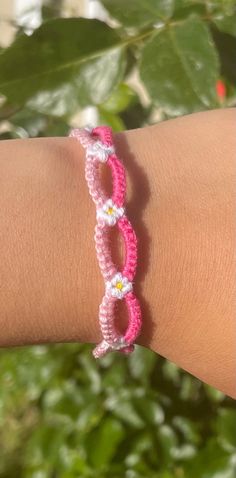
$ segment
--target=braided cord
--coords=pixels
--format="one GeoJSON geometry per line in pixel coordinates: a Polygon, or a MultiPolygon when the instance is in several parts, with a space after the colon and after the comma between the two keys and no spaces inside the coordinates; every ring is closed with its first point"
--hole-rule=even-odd
{"type": "Polygon", "coordinates": [[[124,166],[116,154],[113,142],[112,129],[106,125],[94,128],[76,128],[71,131],[70,136],[78,139],[86,151],[85,176],[90,194],[96,206],[96,215],[97,221],[94,235],[97,258],[105,284],[105,293],[99,308],[99,321],[103,339],[93,350],[94,357],[98,358],[111,351],[118,350],[122,353],[131,353],[134,349],[134,342],[140,332],[142,321],[140,304],[133,290],[133,280],[136,272],[137,262],[137,238],[134,230],[126,215],[124,204],[126,191],[126,180],[124,166]],[[122,234],[125,246],[125,259],[122,271],[118,271],[112,260],[109,238],[109,228],[117,225],[121,234],[122,234]],[[119,334],[115,324],[116,301],[124,299],[128,310],[128,324],[124,335],[119,334]],[[99,163],[106,163],[111,169],[113,188],[112,197],[108,197],[102,188],[99,173],[99,163]]]}

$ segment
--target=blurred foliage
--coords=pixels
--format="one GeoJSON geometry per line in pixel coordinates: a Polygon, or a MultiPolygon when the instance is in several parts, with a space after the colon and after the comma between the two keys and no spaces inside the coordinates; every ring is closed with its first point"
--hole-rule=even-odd
{"type": "Polygon", "coordinates": [[[124,478],[177,478],[181,477],[196,478],[235,478],[236,464],[236,415],[235,402],[222,393],[192,377],[172,363],[141,347],[137,347],[134,353],[127,358],[116,353],[109,355],[96,362],[91,354],[91,346],[72,344],[59,344],[51,346],[34,346],[0,352],[0,474],[1,478],[78,478],[124,478]]]}
{"type": "MultiPolygon", "coordinates": [[[[72,344],[60,344],[51,346],[38,346],[0,351],[0,478],[236,478],[236,408],[233,400],[181,370],[174,364],[141,347],[128,358],[115,353],[105,357],[98,363],[91,357],[91,346],[72,344]]],[[[98,20],[82,18],[60,18],[62,2],[48,1],[42,6],[42,25],[30,35],[24,26],[18,26],[13,43],[6,49],[0,48],[0,93],[3,99],[0,106],[1,138],[13,138],[66,135],[75,115],[91,105],[97,110],[99,122],[111,125],[116,131],[139,127],[154,122],[156,113],[161,120],[192,112],[235,104],[236,90],[235,46],[236,42],[236,24],[235,1],[229,0],[196,1],[192,0],[102,0],[110,16],[107,24],[98,20]],[[139,79],[139,83],[131,82],[134,76],[139,79]]]]}
{"type": "Polygon", "coordinates": [[[235,86],[236,0],[110,0],[105,0],[101,2],[110,15],[107,23],[96,19],[60,17],[61,2],[47,0],[42,9],[42,25],[30,34],[26,26],[19,25],[14,40],[9,48],[0,50],[0,93],[4,99],[0,108],[0,120],[5,121],[4,137],[50,136],[67,134],[73,117],[89,105],[97,109],[99,122],[110,124],[116,131],[139,127],[156,121],[156,112],[161,120],[198,111],[235,104],[236,92],[235,86]],[[226,94],[222,98],[217,95],[216,83],[220,80],[224,82],[226,94]]]}

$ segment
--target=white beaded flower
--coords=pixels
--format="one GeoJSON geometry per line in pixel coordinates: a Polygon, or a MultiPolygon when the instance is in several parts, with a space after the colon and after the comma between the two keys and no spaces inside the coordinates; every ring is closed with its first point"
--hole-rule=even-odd
{"type": "Polygon", "coordinates": [[[99,158],[100,161],[105,163],[107,161],[110,154],[114,154],[115,153],[115,149],[114,146],[108,146],[100,141],[98,140],[99,141],[95,141],[87,147],[87,156],[91,157],[95,157],[99,158]]]}
{"type": "Polygon", "coordinates": [[[118,219],[123,216],[124,212],[124,207],[120,207],[116,206],[112,200],[113,199],[108,199],[103,205],[101,208],[97,209],[97,217],[98,221],[100,219],[104,220],[107,224],[111,226],[115,225],[118,219]]]}
{"type": "Polygon", "coordinates": [[[128,278],[124,276],[120,273],[116,273],[111,280],[106,282],[106,292],[110,295],[119,299],[123,298],[125,294],[126,294],[133,289],[132,284],[128,279],[128,278]]]}

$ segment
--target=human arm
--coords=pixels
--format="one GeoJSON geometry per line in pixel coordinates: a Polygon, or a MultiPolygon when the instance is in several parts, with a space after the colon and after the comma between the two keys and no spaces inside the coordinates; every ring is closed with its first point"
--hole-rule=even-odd
{"type": "MultiPolygon", "coordinates": [[[[195,114],[144,128],[115,134],[115,142],[119,155],[123,158],[127,174],[127,212],[139,239],[139,262],[134,286],[141,303],[143,314],[143,327],[138,342],[171,360],[192,374],[236,398],[236,303],[236,258],[235,202],[236,170],[235,110],[229,109],[195,114]]],[[[1,193],[0,198],[0,242],[1,280],[0,284],[1,328],[0,346],[7,346],[51,342],[98,342],[101,338],[97,317],[104,285],[96,259],[93,236],[95,221],[94,205],[89,196],[84,176],[84,151],[76,140],[67,138],[39,138],[41,139],[1,141],[0,146],[1,193]]],[[[122,259],[122,245],[113,232],[113,239],[116,243],[113,253],[119,264],[122,259]]],[[[122,327],[125,327],[125,311],[121,303],[122,327]]],[[[104,186],[109,187],[109,177],[104,173],[104,186]]]]}

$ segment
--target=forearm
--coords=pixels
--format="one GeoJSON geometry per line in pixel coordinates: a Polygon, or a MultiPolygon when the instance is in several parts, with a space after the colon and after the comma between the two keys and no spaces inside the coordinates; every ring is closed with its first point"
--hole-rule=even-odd
{"type": "MultiPolygon", "coordinates": [[[[235,328],[235,257],[235,172],[235,112],[228,110],[189,116],[150,127],[117,134],[115,140],[118,151],[124,161],[127,172],[127,211],[139,239],[139,263],[134,288],[140,298],[143,312],[143,328],[138,342],[151,348],[207,382],[235,396],[236,351],[235,328]]],[[[97,317],[99,304],[105,289],[96,259],[93,236],[95,221],[95,212],[84,177],[84,152],[76,140],[65,138],[46,139],[10,141],[0,143],[1,159],[0,232],[1,276],[0,300],[1,310],[1,330],[0,345],[5,346],[34,343],[71,341],[98,342],[101,337],[97,317]]],[[[114,257],[121,264],[121,243],[113,251],[114,257]]],[[[108,183],[110,178],[104,177],[104,184],[108,183]]],[[[121,303],[120,312],[126,313],[121,303]]]]}
{"type": "Polygon", "coordinates": [[[134,132],[129,132],[127,136],[132,154],[141,161],[147,186],[144,193],[145,199],[141,196],[142,180],[134,177],[133,184],[137,187],[136,198],[143,210],[143,227],[140,222],[139,204],[132,212],[132,218],[137,214],[136,228],[141,238],[141,262],[136,282],[137,289],[142,291],[144,316],[144,327],[140,342],[176,363],[199,378],[236,397],[236,135],[236,110],[215,111],[183,117],[134,132]],[[139,286],[142,277],[144,282],[139,286]]]}
{"type": "MultiPolygon", "coordinates": [[[[0,167],[1,171],[0,220],[1,288],[0,287],[1,323],[0,345],[5,346],[49,342],[89,340],[90,336],[89,318],[93,317],[95,330],[96,304],[90,302],[91,291],[96,295],[96,283],[100,283],[100,276],[93,284],[96,262],[88,257],[93,251],[93,208],[87,196],[87,189],[84,177],[83,152],[79,145],[66,138],[52,138],[1,142],[0,146],[1,152],[0,167]],[[88,262],[92,267],[91,272],[87,268],[88,262]]],[[[97,339],[97,334],[91,335],[91,339],[97,339]]]]}

